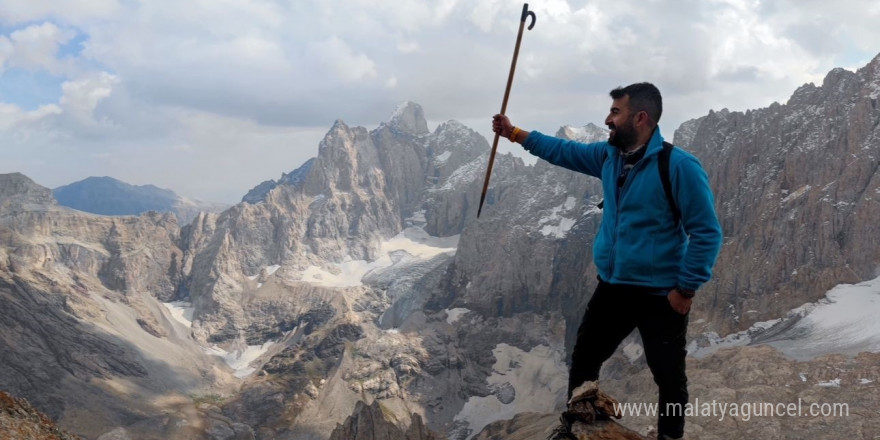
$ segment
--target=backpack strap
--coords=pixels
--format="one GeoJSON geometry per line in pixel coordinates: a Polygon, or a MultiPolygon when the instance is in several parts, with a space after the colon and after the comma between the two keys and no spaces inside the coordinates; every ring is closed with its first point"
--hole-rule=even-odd
{"type": "Polygon", "coordinates": [[[658,169],[668,203],[677,223],[681,220],[681,214],[675,202],[670,176],[670,159],[671,153],[674,147],[671,143],[664,141],[662,149],[658,156],[658,169]]]}
{"type": "MultiPolygon", "coordinates": [[[[604,199],[603,199],[596,205],[598,209],[602,210],[604,207],[604,199]]],[[[607,150],[605,150],[602,162],[604,163],[608,158],[608,154],[607,150]]]]}

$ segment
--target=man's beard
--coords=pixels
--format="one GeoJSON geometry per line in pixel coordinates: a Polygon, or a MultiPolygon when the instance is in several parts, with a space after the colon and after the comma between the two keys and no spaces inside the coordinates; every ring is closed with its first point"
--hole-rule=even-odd
{"type": "Polygon", "coordinates": [[[614,126],[610,127],[613,133],[609,134],[609,138],[608,140],[609,144],[621,150],[624,150],[634,145],[637,140],[637,134],[634,125],[630,119],[624,126],[614,126]]]}

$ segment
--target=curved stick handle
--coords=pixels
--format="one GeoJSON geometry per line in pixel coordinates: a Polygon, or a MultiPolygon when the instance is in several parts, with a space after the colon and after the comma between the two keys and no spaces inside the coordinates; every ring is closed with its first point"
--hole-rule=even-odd
{"type": "Polygon", "coordinates": [[[525,22],[528,17],[531,17],[531,22],[527,29],[530,30],[534,27],[536,20],[536,16],[534,12],[528,10],[528,3],[524,3],[521,19],[521,22],[525,22]]]}
{"type": "MultiPolygon", "coordinates": [[[[534,26],[536,19],[535,13],[528,10],[528,4],[524,3],[523,9],[512,61],[508,79],[500,113],[502,115],[506,114],[506,109],[512,85],[521,42],[526,20],[530,15],[532,19],[529,30],[534,26]]],[[[490,154],[479,206],[477,216],[479,218],[487,193],[499,139],[499,133],[496,133],[490,154]]]]}

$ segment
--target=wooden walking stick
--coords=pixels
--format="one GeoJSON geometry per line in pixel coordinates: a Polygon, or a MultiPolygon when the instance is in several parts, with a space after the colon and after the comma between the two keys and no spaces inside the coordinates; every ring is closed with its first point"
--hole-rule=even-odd
{"type": "MultiPolygon", "coordinates": [[[[528,10],[528,5],[526,2],[523,7],[519,29],[516,42],[507,83],[500,113],[501,115],[505,114],[510,93],[522,38],[526,20],[530,15],[532,19],[528,29],[530,30],[534,27],[536,19],[534,12],[528,10]]],[[[477,217],[479,218],[485,199],[487,192],[498,144],[500,133],[496,133],[489,159],[480,201],[477,217]]]]}

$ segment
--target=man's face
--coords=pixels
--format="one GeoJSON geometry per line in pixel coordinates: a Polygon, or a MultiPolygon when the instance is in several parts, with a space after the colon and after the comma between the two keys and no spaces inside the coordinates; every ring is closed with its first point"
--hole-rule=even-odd
{"type": "Polygon", "coordinates": [[[627,149],[633,146],[637,141],[637,134],[634,121],[634,117],[638,114],[632,114],[629,105],[629,95],[613,100],[609,114],[604,123],[611,129],[608,142],[619,149],[627,149]]]}

